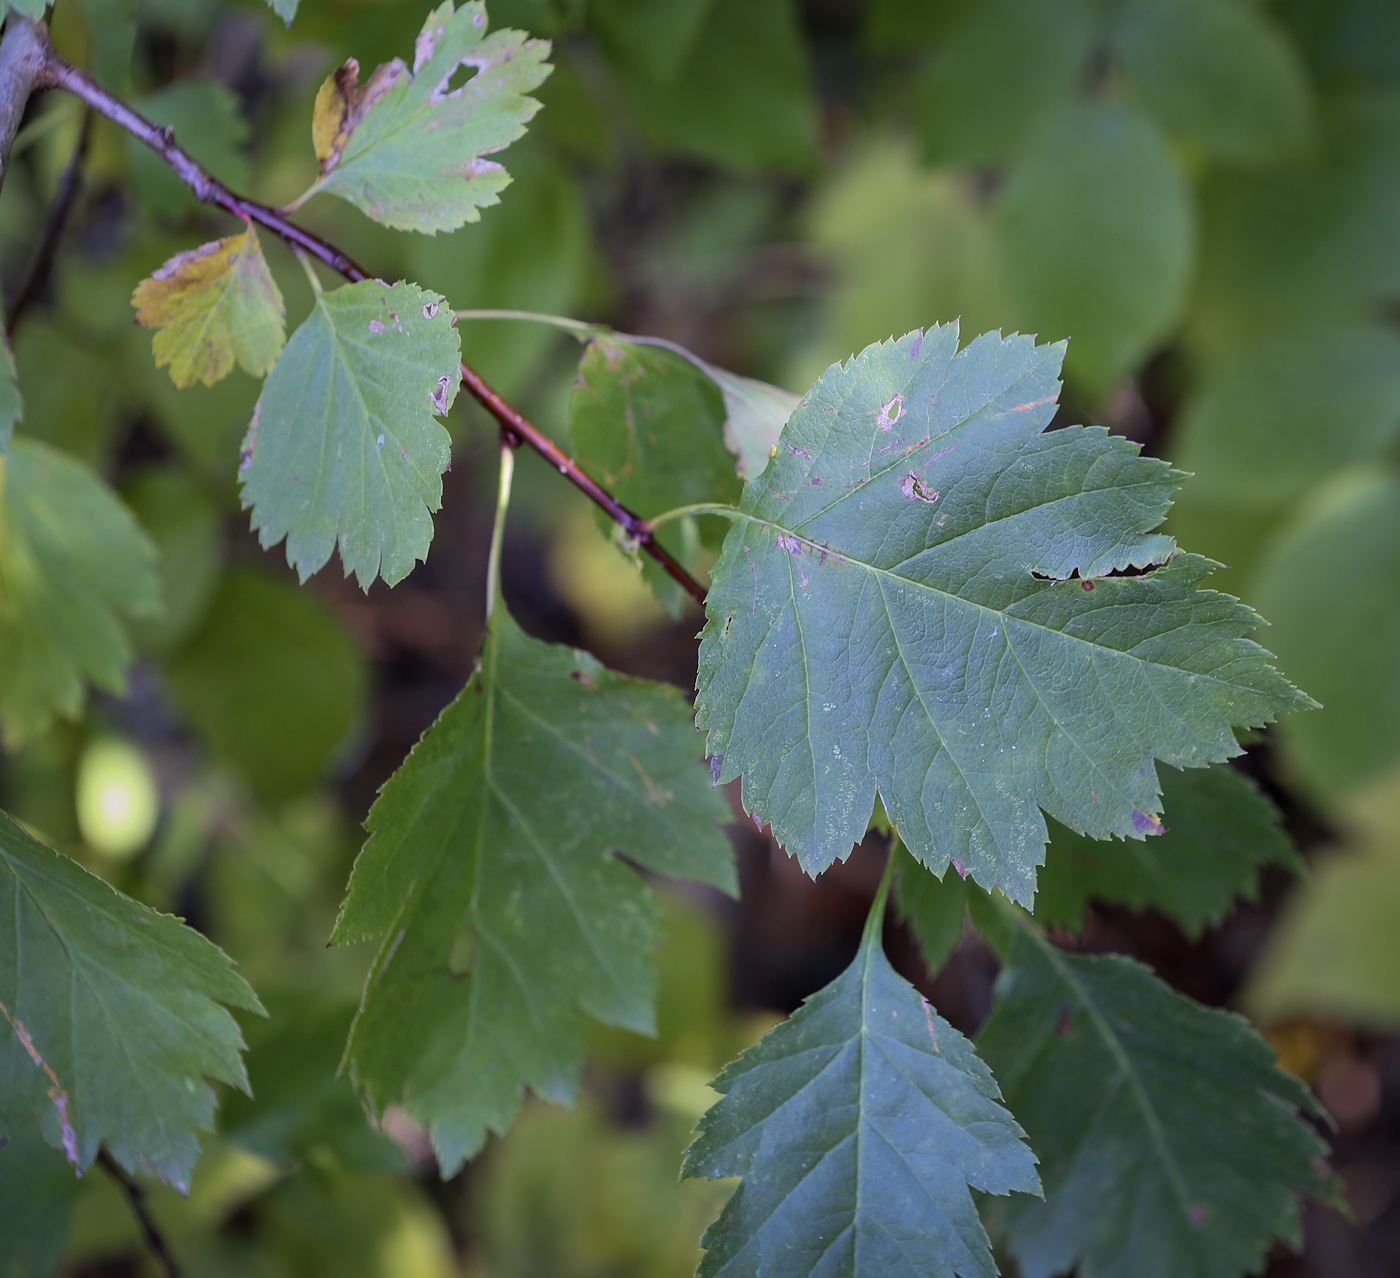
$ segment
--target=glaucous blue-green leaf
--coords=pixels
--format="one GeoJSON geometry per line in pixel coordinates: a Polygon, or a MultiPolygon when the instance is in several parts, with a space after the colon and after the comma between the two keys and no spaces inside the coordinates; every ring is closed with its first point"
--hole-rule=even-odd
{"type": "Polygon", "coordinates": [[[796,8],[792,0],[711,0],[704,19],[674,73],[660,78],[653,57],[635,58],[628,49],[611,45],[612,67],[645,132],[669,148],[740,169],[808,170],[815,163],[816,103],[796,8]]]}
{"type": "Polygon", "coordinates": [[[1245,0],[1129,0],[1117,10],[1113,43],[1135,91],[1169,130],[1201,147],[1207,154],[1235,162],[1263,164],[1298,155],[1313,135],[1312,99],[1307,74],[1297,51],[1264,9],[1245,0]]]}
{"type": "Polygon", "coordinates": [[[75,1202],[84,1185],[65,1158],[47,1145],[36,1119],[0,1145],[0,1274],[8,1278],[48,1278],[57,1273],[75,1202]]]}
{"type": "Polygon", "coordinates": [[[908,849],[938,874],[948,865],[1029,904],[1047,836],[1042,810],[1091,837],[1142,837],[1159,829],[1160,796],[1153,758],[1181,767],[1200,766],[1240,753],[1230,725],[1263,721],[1308,701],[1270,667],[1264,650],[1242,637],[1258,618],[1234,599],[1200,588],[1211,565],[1152,531],[1165,513],[1179,474],[1098,427],[1044,431],[1054,412],[1061,347],[987,333],[959,352],[956,325],[873,346],[829,370],[804,398],[780,437],[777,456],[749,486],[713,573],[698,673],[698,716],[720,781],[743,777],[742,801],[814,875],[845,855],[866,830],[877,791],[908,849]],[[1152,569],[1134,577],[1109,575],[1129,567],[1152,569]]]}
{"type": "Polygon", "coordinates": [[[703,1116],[681,1174],[698,1178],[742,1177],[742,1183],[704,1236],[700,1278],[762,1274],[767,1278],[858,1278],[879,1273],[894,1278],[994,1278],[997,1272],[971,1193],[1038,1193],[1035,1157],[1001,1099],[996,1081],[966,1039],[935,1013],[925,998],[889,966],[880,942],[885,897],[880,893],[851,967],[720,1073],[711,1086],[723,1097],[703,1116]]]}
{"type": "Polygon", "coordinates": [[[352,1078],[376,1114],[397,1103],[428,1127],[445,1175],[453,1172],[514,1117],[524,1086],[554,1101],[570,1101],[577,1089],[584,1051],[584,1015],[641,1032],[653,1031],[655,979],[648,961],[659,911],[643,880],[617,854],[655,872],[735,889],[731,852],[718,826],[729,811],[706,777],[686,704],[675,690],[613,674],[582,651],[542,644],[524,635],[498,604],[474,676],[383,789],[366,822],[372,834],[356,864],[333,941],[384,937],[346,1053],[352,1078]]]}
{"type": "Polygon", "coordinates": [[[378,575],[392,586],[427,555],[432,535],[431,513],[441,505],[441,476],[450,461],[450,438],[437,417],[447,414],[460,384],[460,348],[451,313],[441,297],[411,284],[369,280],[317,295],[314,309],[293,335],[265,383],[246,436],[240,466],[243,506],[252,508],[252,525],[265,549],[286,538],[287,559],[304,580],[325,565],[337,544],[347,577],[352,572],[365,590],[378,575]]]}
{"type": "Polygon", "coordinates": [[[994,1010],[976,1041],[1041,1162],[1045,1200],[1013,1199],[1000,1212],[1023,1278],[1047,1278],[1073,1270],[1083,1278],[1231,1278],[1258,1271],[1274,1238],[1296,1246],[1301,1237],[1299,1193],[1335,1200],[1336,1190],[1323,1162],[1327,1145],[1301,1115],[1320,1112],[1303,1083],[1276,1067],[1274,1050],[1238,1015],[1202,1006],[1171,990],[1142,965],[1126,957],[1065,954],[1028,925],[1020,929],[996,987],[994,1010]]]}
{"type": "Polygon", "coordinates": [[[1194,939],[1223,920],[1239,898],[1257,900],[1260,873],[1267,864],[1280,864],[1296,870],[1302,866],[1283,828],[1277,807],[1240,772],[1227,766],[1183,772],[1167,769],[1162,775],[1164,833],[1146,841],[1099,841],[1057,826],[1052,829],[1045,864],[1039,875],[1034,911],[1037,922],[1080,932],[1091,900],[1163,913],[1194,939]]]}
{"type": "Polygon", "coordinates": [[[1082,0],[990,0],[963,8],[961,20],[938,45],[935,58],[919,89],[919,120],[926,158],[933,163],[988,163],[1009,159],[1038,121],[1079,94],[1098,25],[1091,5],[1082,0]]]}
{"type": "Polygon", "coordinates": [[[1281,668],[1315,692],[1324,709],[1280,726],[1284,750],[1297,777],[1321,799],[1332,803],[1382,777],[1400,761],[1400,653],[1393,639],[1400,631],[1400,480],[1390,471],[1360,470],[1339,475],[1309,502],[1292,525],[1274,542],[1259,569],[1254,594],[1273,622],[1269,638],[1278,651],[1281,668]]]}
{"type": "Polygon", "coordinates": [[[0,460],[0,730],[7,746],[15,747],[47,726],[55,715],[74,717],[83,709],[88,681],[108,691],[122,691],[132,654],[131,623],[158,614],[161,602],[154,546],[113,492],[86,466],[39,441],[18,436],[0,460]]]}
{"type": "Polygon", "coordinates": [[[510,179],[502,164],[487,157],[519,138],[540,104],[526,95],[547,77],[549,44],[506,29],[489,35],[483,0],[469,0],[454,11],[453,0],[448,0],[430,13],[416,42],[412,72],[398,57],[378,67],[363,86],[358,83],[359,65],[353,58],[324,82],[316,101],[312,133],[322,174],[297,204],[320,192],[336,194],[379,222],[398,229],[433,233],[479,219],[481,206],[495,204],[510,179]]]}
{"type": "Polygon", "coordinates": [[[1020,326],[1050,339],[1071,338],[1065,373],[1091,397],[1104,395],[1166,336],[1181,317],[1193,268],[1195,229],[1192,196],[1160,130],[1129,106],[1103,101],[1079,103],[1049,117],[1028,143],[1008,173],[999,208],[998,238],[1012,314],[1020,326]]]}
{"type": "Polygon", "coordinates": [[[8,340],[0,342],[0,457],[4,456],[16,425],[21,421],[23,413],[22,397],[19,389],[14,359],[8,340]]]}
{"type": "Polygon", "coordinates": [[[254,566],[229,571],[209,601],[202,623],[183,646],[166,660],[162,670],[174,705],[213,759],[233,769],[263,798],[276,801],[296,796],[323,779],[336,753],[365,714],[369,680],[364,656],[336,614],[315,596],[254,566]]]}
{"type": "Polygon", "coordinates": [[[0,812],[0,916],[7,920],[0,952],[0,1141],[18,1133],[38,1114],[46,1140],[82,1172],[92,1163],[102,1143],[127,1171],[145,1170],[185,1191],[199,1148],[198,1131],[211,1128],[216,1098],[205,1078],[246,1088],[241,1034],[227,1007],[261,1011],[256,996],[217,947],[173,917],[162,915],[125,897],[69,859],[40,844],[0,812]]]}

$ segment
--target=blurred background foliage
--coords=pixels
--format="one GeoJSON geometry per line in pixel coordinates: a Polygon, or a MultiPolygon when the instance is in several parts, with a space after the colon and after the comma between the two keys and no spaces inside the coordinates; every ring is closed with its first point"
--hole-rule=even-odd
{"type": "MultiPolygon", "coordinates": [[[[1082,945],[1137,954],[1192,996],[1250,1011],[1331,1110],[1355,1221],[1310,1208],[1305,1255],[1275,1258],[1271,1275],[1362,1276],[1400,1271],[1400,113],[1400,5],[1375,0],[492,0],[491,21],[554,39],[556,68],[501,203],[453,235],[395,235],[333,201],[313,201],[303,219],[385,278],[411,278],[460,306],[562,313],[680,342],[715,364],[800,391],[827,365],[873,341],[936,321],[1070,338],[1062,421],[1098,421],[1192,473],[1169,525],[1184,545],[1227,564],[1215,581],[1261,609],[1284,670],[1325,705],[1251,742],[1241,766],[1278,801],[1309,870],[1266,872],[1260,899],[1192,938],[1156,916],[1091,908],[1082,945]]],[[[701,895],[669,898],[657,1040],[599,1030],[585,1099],[574,1113],[539,1104],[458,1179],[439,1184],[421,1133],[394,1113],[375,1131],[336,1069],[369,953],[324,947],[373,792],[469,674],[481,628],[496,432],[464,395],[453,412],[454,460],[430,558],[399,587],[361,593],[328,568],[303,588],[250,535],[236,496],[237,451],[258,387],[239,372],[214,387],[175,392],[127,304],[133,285],[173,253],[228,230],[141,148],[57,94],[32,105],[0,203],[0,281],[16,295],[56,186],[77,154],[80,194],[51,279],[14,337],[27,432],[93,468],[113,484],[156,546],[165,614],[136,622],[139,653],[128,680],[43,730],[6,736],[0,804],[137,899],[187,917],[235,957],[273,1015],[247,1024],[255,1099],[227,1096],[188,1200],[152,1185],[149,1198],[188,1274],[679,1278],[694,1271],[698,1235],[728,1187],[673,1181],[714,1070],[846,963],[879,869],[879,839],[814,885],[750,825],[734,826],[745,892],[737,908],[701,895]]],[[[310,105],[320,79],[349,55],[368,67],[411,48],[428,0],[307,0],[288,29],[257,0],[57,0],[51,21],[58,50],[128,96],[226,182],[266,203],[288,202],[314,178],[310,105]]],[[[506,547],[505,594],[529,631],[591,648],[614,667],[692,687],[698,613],[670,620],[570,487],[522,454],[506,547]]],[[[118,1186],[98,1171],[77,1183],[35,1134],[0,1149],[0,1275],[153,1273],[118,1186]]],[[[564,440],[580,348],[569,334],[519,320],[462,321],[465,357],[549,432],[564,440]]],[[[940,974],[924,973],[909,938],[892,940],[899,963],[962,1030],[985,1018],[996,961],[969,930],[940,974]]],[[[305,277],[278,244],[266,250],[295,325],[311,305],[305,277]]]]}

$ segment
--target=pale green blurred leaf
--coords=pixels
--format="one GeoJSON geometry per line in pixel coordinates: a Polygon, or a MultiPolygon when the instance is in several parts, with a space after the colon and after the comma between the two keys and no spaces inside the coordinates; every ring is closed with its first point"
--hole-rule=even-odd
{"type": "Polygon", "coordinates": [[[242,567],[226,573],[204,615],[203,624],[188,643],[164,663],[163,671],[175,705],[211,757],[237,771],[258,794],[271,799],[285,799],[306,790],[324,776],[335,753],[364,714],[368,680],[363,656],[336,616],[313,595],[258,568],[242,567]]]}
{"type": "Polygon", "coordinates": [[[918,115],[925,156],[931,163],[964,164],[987,163],[1009,159],[1046,116],[1079,95],[1099,20],[1087,0],[988,0],[967,7],[961,20],[938,44],[935,60],[919,87],[918,115]]]}
{"type": "Polygon", "coordinates": [[[1019,326],[1049,340],[1071,338],[1065,364],[1066,376],[1092,398],[1103,396],[1172,332],[1182,315],[1194,265],[1195,218],[1191,194],[1159,130],[1129,106],[1105,102],[1085,102],[1048,119],[1010,170],[999,207],[998,234],[1011,315],[1019,326]]]}
{"type": "Polygon", "coordinates": [[[1285,721],[1279,728],[1286,756],[1301,781],[1324,801],[1335,802],[1381,776],[1400,760],[1400,651],[1394,639],[1400,632],[1400,481],[1388,473],[1362,471],[1343,475],[1325,487],[1271,547],[1259,570],[1254,596],[1273,625],[1268,635],[1283,670],[1315,696],[1324,708],[1285,721]]]}
{"type": "Polygon", "coordinates": [[[113,492],[88,467],[40,442],[18,435],[0,462],[0,651],[0,725],[6,745],[12,749],[47,726],[54,716],[76,717],[84,706],[88,682],[109,691],[122,691],[132,654],[131,623],[159,613],[161,606],[155,548],[113,492]]]}
{"type": "Polygon", "coordinates": [[[1247,0],[1129,0],[1120,7],[1114,26],[1114,42],[1124,70],[1142,100],[1170,131],[1198,145],[1207,155],[1245,164],[1261,164],[1292,158],[1303,152],[1313,137],[1312,92],[1301,60],[1288,38],[1262,6],[1247,0]]]}
{"type": "MultiPolygon", "coordinates": [[[[242,115],[238,98],[229,87],[209,78],[179,80],[133,104],[144,117],[157,125],[173,128],[177,144],[216,177],[238,192],[247,189],[251,166],[244,148],[250,129],[242,115]]],[[[188,188],[153,151],[131,137],[125,139],[132,188],[146,209],[166,219],[178,218],[196,206],[188,188]]]]}

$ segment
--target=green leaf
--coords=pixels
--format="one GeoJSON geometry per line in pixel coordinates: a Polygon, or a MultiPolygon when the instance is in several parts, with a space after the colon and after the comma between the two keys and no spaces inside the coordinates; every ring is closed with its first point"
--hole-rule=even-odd
{"type": "Polygon", "coordinates": [[[8,339],[0,342],[0,458],[4,457],[15,427],[23,418],[23,403],[18,383],[14,358],[8,339]]]}
{"type": "Polygon", "coordinates": [[[352,572],[365,590],[378,574],[392,586],[426,556],[432,535],[431,515],[441,504],[441,476],[450,461],[450,436],[434,416],[446,416],[460,383],[460,348],[450,311],[441,297],[405,282],[390,286],[370,279],[318,295],[312,313],[295,332],[265,384],[246,437],[240,469],[243,506],[253,508],[252,524],[265,548],[287,538],[287,558],[303,580],[324,566],[337,544],[347,577],[352,572]]]}
{"type": "Polygon", "coordinates": [[[1054,412],[1060,347],[1036,347],[1030,338],[986,334],[958,353],[956,325],[875,346],[828,372],[804,398],[783,432],[775,461],[750,485],[713,573],[698,673],[698,717],[722,782],[743,774],[743,806],[765,822],[812,875],[844,856],[865,832],[877,791],[909,851],[938,874],[948,864],[1029,903],[1047,835],[1041,810],[1094,837],[1142,837],[1157,827],[1158,785],[1152,760],[1193,768],[1240,753],[1229,725],[1263,720],[1308,701],[1271,669],[1261,648],[1239,637],[1258,622],[1249,608],[1199,586],[1212,565],[1148,531],[1162,519],[1179,475],[1101,428],[1070,427],[1043,434],[1054,412]],[[1106,576],[1129,566],[1160,565],[1139,577],[1106,576]]]}
{"type": "Polygon", "coordinates": [[[174,651],[188,639],[205,616],[217,586],[223,554],[223,516],[210,497],[180,471],[167,464],[156,463],[138,469],[126,480],[122,495],[158,549],[161,595],[166,607],[159,617],[143,621],[133,627],[141,648],[162,653],[174,651]]]}
{"type": "Polygon", "coordinates": [[[41,845],[0,812],[0,912],[10,933],[0,952],[0,1012],[7,1024],[0,1056],[0,1140],[17,1134],[37,1112],[49,1144],[62,1150],[80,1173],[92,1163],[102,1142],[127,1171],[146,1170],[185,1192],[199,1145],[197,1132],[211,1127],[216,1097],[204,1078],[246,1088],[238,1025],[221,1004],[261,1012],[257,998],[218,948],[175,918],[157,913],[125,897],[69,859],[41,845]]]}
{"type": "Polygon", "coordinates": [[[436,233],[479,219],[479,207],[497,203],[500,190],[511,180],[502,165],[484,156],[500,151],[521,136],[539,104],[525,95],[548,76],[548,42],[527,39],[520,31],[502,31],[486,36],[486,10],[481,0],[469,0],[454,12],[452,0],[431,11],[415,44],[413,72],[399,58],[380,66],[363,86],[358,85],[358,64],[353,58],[325,82],[317,98],[312,131],[322,175],[296,204],[320,192],[338,195],[375,220],[397,229],[436,233]],[[453,88],[462,67],[468,68],[469,79],[453,88]]]}
{"type": "Polygon", "coordinates": [[[1007,314],[1000,265],[985,204],[970,175],[943,171],[932,173],[918,163],[912,145],[893,137],[874,139],[822,193],[811,221],[811,237],[833,272],[825,331],[802,366],[815,379],[828,365],[871,343],[928,323],[959,319],[968,332],[979,332],[999,326],[1007,314]]]}
{"type": "Polygon", "coordinates": [[[1122,956],[1081,956],[1062,952],[1025,926],[997,983],[993,1014],[977,1041],[1042,1163],[1045,1201],[1013,1200],[1002,1215],[1023,1278],[1046,1278],[1072,1269],[1084,1278],[1231,1278],[1258,1271],[1274,1237],[1296,1246],[1301,1239],[1298,1193],[1336,1201],[1335,1187],[1322,1161],[1327,1146],[1299,1114],[1320,1112],[1303,1083],[1276,1067],[1274,1050],[1238,1015],[1201,1006],[1168,988],[1139,963],[1122,956]]]}
{"type": "MultiPolygon", "coordinates": [[[[723,395],[710,373],[677,349],[598,333],[587,340],[569,403],[569,440],[575,459],[629,509],[645,518],[692,503],[736,501],[742,489],[733,458],[725,443],[727,412],[723,395]]],[[[658,540],[687,568],[694,568],[700,542],[693,527],[677,522],[660,530],[658,540]]],[[[643,577],[672,615],[679,615],[686,598],[678,586],[650,560],[641,564],[643,577]]],[[[611,522],[601,515],[599,521],[607,536],[613,532],[611,522]]]]}
{"type": "Polygon", "coordinates": [[[926,158],[932,163],[977,164],[1009,159],[1041,119],[1079,94],[1098,24],[1086,0],[992,0],[968,7],[962,19],[940,44],[935,61],[919,88],[919,120],[926,158]]]}
{"type": "Polygon", "coordinates": [[[1194,264],[1194,214],[1191,196],[1160,132],[1130,107],[1104,102],[1076,104],[1048,120],[1010,171],[1001,200],[998,233],[1007,287],[1020,325],[1050,338],[1072,337],[1065,372],[1091,396],[1102,396],[1169,334],[1181,315],[1194,264]]]}
{"type": "Polygon", "coordinates": [[[112,692],[124,690],[126,669],[133,655],[129,624],[161,611],[155,548],[109,488],[85,466],[42,443],[22,436],[14,438],[0,464],[0,663],[0,726],[6,746],[12,749],[45,728],[56,714],[76,718],[85,702],[87,681],[112,692]]]}
{"type": "Polygon", "coordinates": [[[704,774],[687,706],[675,690],[613,674],[581,651],[545,645],[525,636],[497,603],[476,674],[384,787],[366,823],[372,835],[356,864],[333,942],[385,935],[346,1054],[353,1078],[375,1113],[396,1102],[429,1127],[444,1174],[450,1174],[512,1120],[525,1085],[547,1098],[566,1102],[576,1093],[583,1054],[584,1012],[606,1023],[652,1033],[655,980],[647,960],[659,911],[643,881],[616,854],[657,873],[695,879],[734,892],[733,856],[717,826],[729,811],[704,774]]]}
{"type": "Polygon", "coordinates": [[[1165,832],[1144,842],[1104,843],[1056,826],[1052,831],[1046,863],[1039,877],[1034,913],[1038,922],[1081,932],[1091,898],[1141,911],[1152,908],[1167,916],[1194,940],[1227,917],[1238,897],[1256,900],[1262,867],[1272,863],[1299,870],[1302,865],[1281,825],[1279,810],[1242,773],[1226,766],[1182,773],[1169,769],[1162,775],[1165,832]]]}
{"type": "Polygon", "coordinates": [[[300,0],[266,0],[269,5],[277,15],[289,27],[296,14],[300,0]]]}
{"type": "Polygon", "coordinates": [[[355,1001],[308,990],[289,989],[264,997],[270,1017],[248,1027],[247,1069],[250,1086],[247,1094],[232,1093],[219,1110],[220,1136],[288,1171],[307,1161],[323,1161],[332,1152],[339,1167],[366,1173],[407,1171],[404,1153],[387,1134],[372,1127],[347,1078],[339,1075],[338,1068],[355,1009],[355,1001]]]}
{"type": "Polygon", "coordinates": [[[996,1081],[965,1038],[934,1012],[928,1002],[890,967],[879,941],[885,901],[881,894],[851,967],[724,1070],[711,1085],[723,1097],[705,1114],[685,1161],[682,1176],[743,1177],[743,1182],[704,1237],[700,1278],[755,1274],[799,1278],[818,1273],[843,1278],[879,1273],[901,1278],[994,1278],[997,1272],[971,1193],[1038,1193],[1040,1183],[1022,1132],[1002,1104],[996,1081]]]}
{"type": "Polygon", "coordinates": [[[48,6],[49,0],[0,0],[0,17],[12,11],[36,20],[42,19],[48,6]]]}
{"type": "MultiPolygon", "coordinates": [[[[527,162],[523,157],[510,192],[509,206],[451,234],[414,237],[404,244],[412,277],[452,300],[482,308],[515,308],[562,315],[576,308],[582,297],[591,258],[591,220],[580,185],[563,166],[527,162]]],[[[474,322],[459,328],[464,359],[507,399],[533,387],[542,359],[559,337],[546,326],[513,322],[489,323],[474,322]]]]}
{"type": "Polygon", "coordinates": [[[1336,469],[1381,456],[1400,434],[1400,337],[1376,324],[1353,321],[1288,331],[1242,345],[1207,371],[1181,410],[1173,439],[1173,459],[1195,477],[1172,516],[1172,528],[1188,544],[1227,562],[1242,583],[1248,583],[1274,527],[1295,513],[1299,502],[1336,469]]]}
{"type": "MultiPolygon", "coordinates": [[[[203,78],[179,81],[134,104],[141,114],[157,125],[173,129],[177,143],[214,176],[235,190],[247,190],[251,168],[245,148],[250,130],[234,91],[214,79],[203,78]]],[[[142,203],[153,213],[170,220],[184,217],[195,205],[194,197],[185,183],[176,176],[158,155],[129,136],[126,143],[132,188],[142,203]]]]}
{"type": "Polygon", "coordinates": [[[612,59],[635,67],[664,85],[677,75],[685,61],[715,0],[673,0],[663,5],[647,0],[594,0],[588,11],[589,21],[612,59]]]}
{"type": "Polygon", "coordinates": [[[137,0],[78,0],[86,19],[90,44],[90,67],[95,80],[113,92],[124,92],[129,84],[132,55],[136,38],[137,0]]]}
{"type": "Polygon", "coordinates": [[[963,937],[969,891],[979,890],[969,886],[961,876],[946,871],[941,881],[916,861],[901,844],[892,853],[897,862],[894,883],[894,897],[899,915],[913,935],[928,971],[932,974],[939,972],[963,937]]]}
{"type": "Polygon", "coordinates": [[[1129,0],[1119,9],[1113,37],[1124,71],[1143,100],[1168,129],[1201,147],[1208,155],[1239,163],[1264,164],[1299,155],[1313,138],[1312,95],[1305,69],[1289,39],[1262,8],[1245,0],[1129,0]]]}
{"type": "Polygon", "coordinates": [[[62,1155],[50,1149],[36,1120],[0,1145],[0,1274],[7,1278],[48,1278],[57,1273],[75,1202],[83,1185],[62,1155]]]}
{"type": "Polygon", "coordinates": [[[1360,471],[1339,476],[1310,502],[1287,532],[1276,540],[1260,568],[1255,594],[1274,622],[1270,635],[1283,669],[1314,689],[1324,709],[1284,725],[1281,735],[1287,757],[1300,780],[1321,799],[1332,803],[1386,774],[1400,759],[1400,656],[1392,639],[1400,630],[1400,480],[1388,472],[1360,471]]]}
{"type": "Polygon", "coordinates": [[[775,450],[782,428],[797,406],[800,397],[777,386],[701,362],[703,368],[720,389],[725,406],[724,443],[737,459],[737,474],[746,479],[756,478],[766,467],[775,450]]]}
{"type": "Polygon", "coordinates": [[[737,501],[741,488],[733,458],[725,444],[726,407],[722,392],[711,376],[682,355],[658,345],[625,340],[610,334],[598,334],[588,339],[570,399],[569,438],[577,461],[621,502],[645,518],[691,503],[737,501]]]}
{"type": "Polygon", "coordinates": [[[225,377],[236,360],[248,373],[261,378],[273,368],[285,343],[285,308],[280,290],[269,272],[252,224],[240,235],[227,237],[175,255],[133,291],[132,300],[141,326],[159,329],[152,342],[157,366],[169,365],[173,383],[183,389],[199,380],[209,386],[225,377]]]}
{"type": "Polygon", "coordinates": [[[369,678],[362,653],[335,614],[313,596],[255,567],[231,570],[221,582],[198,632],[163,668],[174,703],[211,757],[236,769],[262,797],[277,801],[299,794],[323,778],[335,754],[365,713],[369,678]]]}
{"type": "Polygon", "coordinates": [[[1251,972],[1241,1001],[1252,1016],[1274,1023],[1303,1015],[1391,1032],[1400,1024],[1400,933],[1394,922],[1400,915],[1400,860],[1393,845],[1363,847],[1361,854],[1335,852],[1318,860],[1309,879],[1295,890],[1251,972]]]}
{"type": "Polygon", "coordinates": [[[698,157],[742,169],[809,170],[815,161],[816,106],[793,0],[712,0],[705,20],[677,71],[663,81],[651,55],[637,59],[619,47],[612,50],[614,70],[645,131],[660,144],[698,157]]]}

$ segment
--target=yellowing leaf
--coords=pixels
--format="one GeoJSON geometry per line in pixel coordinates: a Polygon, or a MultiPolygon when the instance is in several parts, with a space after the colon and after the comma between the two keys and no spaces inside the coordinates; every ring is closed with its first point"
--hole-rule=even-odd
{"type": "Polygon", "coordinates": [[[157,366],[169,365],[173,383],[183,390],[198,380],[210,386],[228,374],[235,360],[249,373],[262,377],[273,367],[285,343],[284,300],[269,271],[254,229],[250,226],[243,234],[227,237],[175,255],[136,288],[131,298],[141,325],[159,330],[152,341],[157,366]]]}
{"type": "Polygon", "coordinates": [[[319,192],[335,193],[384,225],[431,234],[477,220],[479,207],[495,203],[510,177],[498,162],[485,158],[517,139],[540,104],[525,95],[548,76],[548,42],[529,40],[519,31],[486,32],[486,11],[480,0],[472,0],[455,10],[451,0],[430,13],[416,41],[412,72],[400,58],[379,66],[362,87],[358,84],[359,64],[352,59],[329,77],[317,94],[311,132],[322,175],[296,204],[319,192]]]}

